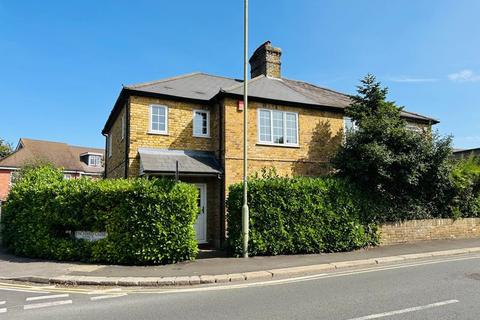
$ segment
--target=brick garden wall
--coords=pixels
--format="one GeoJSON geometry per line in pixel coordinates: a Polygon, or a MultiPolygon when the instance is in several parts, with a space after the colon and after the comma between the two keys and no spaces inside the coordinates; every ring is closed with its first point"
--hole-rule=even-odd
{"type": "Polygon", "coordinates": [[[403,222],[383,224],[379,227],[380,235],[380,244],[385,245],[396,244],[426,240],[454,239],[463,238],[469,238],[480,237],[480,218],[466,218],[457,220],[447,219],[412,220],[403,222]]]}

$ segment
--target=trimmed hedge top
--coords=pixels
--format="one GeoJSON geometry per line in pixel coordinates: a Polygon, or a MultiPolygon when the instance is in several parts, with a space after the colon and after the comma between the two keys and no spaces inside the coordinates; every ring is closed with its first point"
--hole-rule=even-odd
{"type": "MultiPolygon", "coordinates": [[[[332,178],[286,178],[274,176],[267,176],[262,179],[256,178],[250,179],[248,184],[249,192],[250,225],[249,254],[254,255],[268,255],[346,251],[377,243],[376,226],[362,223],[362,213],[368,206],[356,190],[343,180],[332,178]]],[[[241,217],[242,199],[242,184],[237,184],[230,187],[227,203],[228,213],[228,226],[229,244],[235,254],[240,254],[242,250],[241,217]]]]}
{"type": "Polygon", "coordinates": [[[3,208],[1,225],[3,241],[9,250],[18,255],[59,260],[77,260],[121,264],[161,264],[193,259],[198,251],[194,225],[198,213],[196,188],[191,185],[162,179],[148,180],[144,179],[92,180],[86,179],[64,180],[62,172],[50,166],[44,166],[39,168],[25,170],[21,178],[14,186],[3,208]],[[93,231],[107,231],[107,238],[92,242],[74,238],[70,235],[76,230],[93,231]]]}

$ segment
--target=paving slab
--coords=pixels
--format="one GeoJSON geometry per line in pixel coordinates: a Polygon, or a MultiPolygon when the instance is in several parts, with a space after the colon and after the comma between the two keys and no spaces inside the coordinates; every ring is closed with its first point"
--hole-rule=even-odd
{"type": "Polygon", "coordinates": [[[372,265],[377,264],[376,260],[374,259],[362,259],[358,260],[347,261],[335,262],[331,264],[335,266],[335,268],[346,268],[360,266],[372,265]]]}
{"type": "Polygon", "coordinates": [[[298,267],[284,268],[280,268],[268,270],[268,271],[272,273],[274,277],[294,276],[303,274],[308,273],[315,273],[322,272],[335,269],[335,268],[334,264],[328,263],[327,264],[323,264],[303,266],[298,267]]]}
{"type": "Polygon", "coordinates": [[[219,274],[221,275],[217,275],[213,276],[215,277],[215,282],[218,283],[228,283],[230,281],[230,277],[226,274],[219,274]]]}
{"type": "Polygon", "coordinates": [[[201,280],[199,276],[191,276],[190,275],[189,280],[190,285],[196,285],[201,283],[201,280]]]}
{"type": "Polygon", "coordinates": [[[271,279],[273,275],[272,272],[266,271],[252,271],[254,272],[249,272],[243,273],[245,280],[266,280],[271,279]]]}
{"type": "Polygon", "coordinates": [[[215,283],[215,276],[211,275],[204,275],[200,276],[200,283],[203,284],[208,284],[215,283]]]}
{"type": "Polygon", "coordinates": [[[159,286],[171,286],[175,285],[175,277],[163,277],[158,280],[157,281],[157,282],[159,286]]]}
{"type": "Polygon", "coordinates": [[[180,276],[175,278],[175,285],[181,286],[184,285],[189,285],[190,283],[190,277],[188,276],[180,276]]]}
{"type": "Polygon", "coordinates": [[[245,280],[245,276],[243,274],[239,273],[234,273],[236,274],[230,274],[228,275],[230,280],[230,282],[243,281],[245,280]]]}

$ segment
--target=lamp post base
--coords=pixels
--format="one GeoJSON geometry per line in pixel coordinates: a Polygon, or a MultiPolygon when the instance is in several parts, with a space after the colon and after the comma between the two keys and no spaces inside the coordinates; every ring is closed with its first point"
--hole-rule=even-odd
{"type": "Polygon", "coordinates": [[[249,208],[247,204],[242,205],[242,224],[243,244],[243,256],[244,258],[248,258],[248,252],[249,232],[249,208]]]}

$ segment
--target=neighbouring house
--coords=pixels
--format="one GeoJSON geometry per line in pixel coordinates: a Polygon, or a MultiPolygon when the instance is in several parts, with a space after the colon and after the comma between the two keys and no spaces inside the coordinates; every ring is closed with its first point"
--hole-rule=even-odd
{"type": "MultiPolygon", "coordinates": [[[[123,87],[106,122],[102,132],[106,137],[106,156],[105,169],[107,178],[175,176],[178,167],[179,179],[197,185],[200,192],[199,204],[201,211],[196,226],[197,242],[220,246],[225,237],[225,201],[229,185],[242,181],[243,143],[243,82],[237,79],[200,73],[192,73],[171,78],[123,87]]],[[[281,50],[265,42],[253,54],[250,60],[251,76],[249,83],[248,136],[248,169],[251,174],[266,167],[275,167],[278,174],[294,176],[318,176],[330,171],[329,160],[343,140],[343,131],[355,124],[344,116],[344,108],[351,103],[349,95],[324,88],[306,82],[283,78],[281,72],[281,50]]],[[[401,111],[411,130],[423,130],[439,122],[429,117],[406,111],[401,111]]]]}
{"type": "Polygon", "coordinates": [[[466,158],[471,156],[480,157],[480,148],[473,148],[469,149],[454,149],[453,152],[453,156],[455,159],[459,159],[466,158]]]}
{"type": "Polygon", "coordinates": [[[14,152],[8,156],[0,160],[0,202],[6,200],[8,193],[17,173],[23,166],[41,163],[50,163],[58,168],[62,168],[65,178],[70,179],[82,177],[95,178],[102,178],[104,173],[103,163],[104,153],[103,149],[76,146],[71,146],[65,143],[29,139],[21,138],[14,152]]]}

